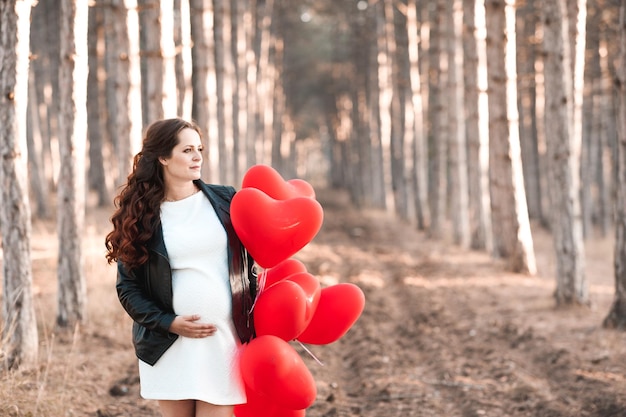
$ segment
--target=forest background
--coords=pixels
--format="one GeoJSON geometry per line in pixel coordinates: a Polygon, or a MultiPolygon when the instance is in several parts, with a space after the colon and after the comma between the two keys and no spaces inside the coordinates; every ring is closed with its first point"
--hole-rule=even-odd
{"type": "Polygon", "coordinates": [[[617,0],[560,1],[444,0],[421,2],[413,0],[304,1],[148,0],[42,1],[12,0],[0,5],[2,52],[0,71],[2,128],[0,231],[3,245],[2,360],[7,371],[42,365],[41,337],[48,334],[36,313],[33,286],[32,224],[53,224],[57,231],[55,329],[76,331],[89,322],[84,240],[88,210],[109,209],[141,143],[143,129],[154,119],[178,116],[196,121],[204,132],[207,146],[204,180],[238,186],[247,168],[259,162],[273,166],[286,178],[302,177],[319,189],[345,190],[349,199],[343,202],[364,216],[368,210],[384,211],[433,242],[450,242],[462,249],[483,252],[506,271],[534,276],[538,269],[531,223],[549,233],[554,257],[554,306],[589,306],[589,283],[585,276],[586,240],[613,235],[615,297],[602,325],[622,329],[626,319],[626,260],[625,223],[626,39],[623,4],[617,0]]]}

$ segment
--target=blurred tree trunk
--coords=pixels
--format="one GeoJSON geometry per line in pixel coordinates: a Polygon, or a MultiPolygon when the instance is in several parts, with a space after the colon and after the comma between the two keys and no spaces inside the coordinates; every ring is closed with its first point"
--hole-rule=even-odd
{"type": "Polygon", "coordinates": [[[190,31],[190,7],[189,0],[174,0],[174,30],[175,66],[177,93],[177,115],[186,120],[190,120],[191,116],[192,91],[191,80],[192,69],[191,58],[191,43],[192,43],[190,31]]]}
{"type": "Polygon", "coordinates": [[[81,245],[85,212],[85,150],[87,131],[86,93],[88,72],[87,38],[88,4],[80,0],[61,0],[61,66],[59,70],[60,106],[62,113],[59,119],[59,136],[60,168],[58,195],[58,234],[59,238],[58,271],[58,302],[57,323],[63,327],[86,320],[86,287],[83,266],[83,258],[81,245]]]}
{"type": "Polygon", "coordinates": [[[597,155],[598,163],[596,167],[596,180],[598,184],[598,202],[597,223],[603,236],[608,235],[612,223],[614,194],[617,185],[613,184],[613,174],[617,172],[615,158],[618,153],[614,145],[618,130],[615,125],[616,115],[614,106],[613,81],[615,77],[611,74],[608,50],[610,39],[605,38],[609,36],[606,32],[601,40],[600,49],[601,88],[600,97],[600,120],[597,155]]]}
{"type": "Polygon", "coordinates": [[[273,102],[272,119],[273,123],[271,149],[271,165],[286,177],[289,176],[287,169],[289,165],[289,161],[291,146],[295,139],[293,136],[294,132],[291,120],[286,112],[286,100],[285,93],[281,79],[283,73],[285,54],[284,47],[284,43],[280,34],[275,34],[274,39],[274,48],[273,63],[271,72],[275,78],[275,85],[272,102],[273,102]]]}
{"type": "MultiPolygon", "coordinates": [[[[601,94],[601,80],[599,48],[599,30],[590,30],[587,34],[587,60],[584,85],[583,116],[582,148],[581,163],[581,204],[583,231],[585,237],[590,236],[594,228],[593,220],[596,207],[596,200],[594,196],[596,192],[595,175],[598,161],[597,157],[600,138],[599,122],[600,118],[599,105],[601,94]]],[[[598,22],[596,14],[591,13],[589,24],[596,26],[598,22]]]]}
{"type": "MultiPolygon", "coordinates": [[[[258,12],[261,8],[256,0],[247,0],[250,1],[249,7],[244,10],[244,22],[249,22],[243,26],[246,42],[248,46],[245,59],[246,75],[246,81],[245,86],[242,90],[246,97],[245,106],[245,122],[246,124],[245,137],[241,139],[245,141],[245,166],[250,166],[255,165],[257,160],[256,149],[256,137],[258,129],[257,119],[258,111],[258,64],[259,52],[256,45],[261,36],[260,31],[261,27],[258,12]]],[[[270,0],[265,2],[263,9],[273,2],[270,0]]]]}
{"type": "MultiPolygon", "coordinates": [[[[260,118],[256,123],[259,129],[256,136],[257,148],[257,156],[260,163],[270,163],[273,137],[274,109],[274,92],[276,72],[275,67],[276,54],[275,47],[278,41],[276,37],[281,37],[286,24],[285,19],[289,19],[288,14],[299,15],[290,5],[288,0],[275,0],[264,5],[263,19],[258,54],[259,60],[257,77],[259,81],[258,101],[259,111],[256,116],[260,118]]],[[[280,82],[286,85],[286,79],[280,82]]],[[[280,41],[284,44],[284,37],[280,41]]]]}
{"type": "Polygon", "coordinates": [[[138,0],[138,5],[140,32],[141,67],[143,120],[144,127],[159,119],[175,117],[177,113],[175,67],[175,54],[173,30],[173,0],[138,0]]]}
{"type": "Polygon", "coordinates": [[[381,128],[380,87],[378,79],[380,70],[378,61],[379,49],[379,38],[378,9],[381,3],[377,3],[366,10],[366,19],[371,28],[376,28],[375,32],[372,30],[369,46],[367,49],[368,59],[368,67],[366,85],[367,102],[369,103],[368,120],[368,130],[370,135],[372,192],[371,199],[371,203],[374,208],[383,209],[387,207],[386,198],[386,185],[384,171],[383,145],[381,136],[382,132],[381,128]]]}
{"type": "Polygon", "coordinates": [[[218,182],[227,183],[232,183],[232,166],[231,161],[232,141],[232,101],[231,76],[230,69],[232,63],[230,53],[230,10],[230,5],[227,0],[213,0],[214,6],[214,24],[216,84],[217,116],[218,127],[217,136],[219,163],[219,173],[218,182]]]}
{"type": "Polygon", "coordinates": [[[618,176],[617,193],[614,262],[615,286],[615,295],[613,303],[609,312],[603,323],[605,327],[611,328],[626,329],[626,128],[626,8],[626,4],[622,3],[620,10],[619,40],[620,54],[617,64],[618,68],[617,81],[619,103],[618,114],[619,133],[618,144],[618,176]]]}
{"type": "MultiPolygon", "coordinates": [[[[42,138],[41,147],[41,158],[45,183],[41,185],[49,190],[55,190],[58,171],[58,159],[52,157],[52,147],[58,143],[58,125],[59,111],[58,94],[59,75],[58,77],[60,55],[59,48],[60,2],[43,2],[39,1],[32,10],[31,33],[31,53],[34,58],[31,65],[35,75],[36,101],[33,105],[37,104],[39,115],[42,138]]],[[[38,207],[38,212],[42,211],[38,207]]],[[[46,204],[50,203],[46,200],[46,204]]]]}
{"type": "Polygon", "coordinates": [[[490,171],[490,182],[492,219],[494,238],[494,255],[506,259],[512,271],[532,274],[536,274],[536,268],[532,238],[527,209],[524,189],[518,126],[517,99],[515,63],[515,15],[513,0],[486,0],[487,52],[489,99],[490,171]]]}
{"type": "Polygon", "coordinates": [[[539,14],[534,0],[527,0],[524,6],[518,9],[517,28],[519,36],[517,37],[518,53],[518,79],[520,123],[520,142],[522,155],[525,189],[527,199],[529,218],[543,221],[541,175],[538,146],[536,100],[535,70],[536,54],[536,24],[539,14]]]}
{"type": "Polygon", "coordinates": [[[28,98],[27,109],[27,137],[28,159],[29,181],[30,189],[34,195],[36,210],[36,217],[41,219],[49,217],[49,197],[48,182],[45,178],[45,168],[43,156],[43,139],[41,114],[39,113],[40,105],[37,99],[37,84],[35,71],[31,68],[29,76],[28,98]]]}
{"type": "Polygon", "coordinates": [[[462,0],[449,0],[447,10],[448,18],[451,23],[448,27],[447,42],[447,47],[449,59],[449,129],[450,133],[449,142],[449,157],[451,209],[454,242],[464,248],[470,248],[469,205],[468,172],[467,151],[463,73],[464,58],[463,53],[463,7],[462,0]]]}
{"type": "Polygon", "coordinates": [[[402,65],[401,55],[403,51],[399,46],[398,36],[395,29],[396,16],[393,0],[383,0],[384,31],[387,61],[387,78],[384,82],[388,91],[382,90],[384,94],[390,93],[389,114],[389,159],[391,179],[390,188],[393,198],[393,205],[394,211],[399,218],[408,220],[408,199],[406,177],[406,169],[404,149],[404,141],[405,133],[403,117],[404,113],[404,103],[403,96],[400,86],[400,69],[402,65]]]}
{"type": "Polygon", "coordinates": [[[107,75],[106,89],[107,109],[107,129],[114,149],[115,159],[117,163],[117,172],[114,176],[115,188],[123,183],[131,170],[134,155],[140,151],[142,137],[141,90],[140,82],[141,76],[139,50],[139,26],[136,0],[104,0],[104,17],[106,29],[105,34],[106,54],[105,64],[107,75]]]}
{"type": "Polygon", "coordinates": [[[246,59],[246,54],[251,47],[248,43],[248,38],[246,35],[246,27],[252,24],[250,9],[251,7],[250,0],[231,0],[231,36],[232,40],[231,45],[231,54],[233,58],[233,100],[232,104],[233,124],[233,159],[234,184],[241,184],[246,167],[246,118],[247,100],[246,79],[248,71],[246,59]]]}
{"type": "Polygon", "coordinates": [[[485,13],[484,0],[464,0],[464,7],[465,32],[464,41],[465,58],[464,65],[466,125],[467,132],[468,164],[469,217],[471,238],[470,248],[477,249],[493,250],[489,188],[489,143],[488,120],[487,75],[485,32],[485,13]]]}
{"type": "Polygon", "coordinates": [[[53,49],[48,40],[46,31],[48,23],[43,4],[38,7],[34,7],[31,12],[30,39],[31,62],[29,68],[29,78],[27,119],[28,165],[30,189],[34,197],[35,209],[35,217],[42,219],[50,217],[49,202],[50,186],[53,182],[50,167],[50,145],[48,123],[48,108],[44,93],[45,86],[48,80],[49,71],[45,70],[48,60],[45,50],[45,45],[53,49]]]}
{"type": "Polygon", "coordinates": [[[217,169],[219,155],[217,147],[217,107],[215,83],[215,70],[213,25],[214,24],[212,0],[190,0],[191,30],[191,36],[193,40],[192,55],[192,88],[193,92],[192,111],[192,117],[201,129],[205,140],[207,152],[203,166],[203,177],[209,181],[217,181],[218,174],[217,169]]]}
{"type": "Polygon", "coordinates": [[[421,86],[420,61],[420,52],[418,36],[419,27],[418,25],[416,0],[407,0],[407,23],[406,27],[408,44],[409,68],[409,77],[411,89],[411,108],[409,112],[412,119],[410,136],[412,134],[412,162],[410,174],[413,196],[413,203],[418,230],[425,230],[427,218],[429,217],[426,192],[427,184],[426,134],[424,123],[424,110],[421,86]]]}
{"type": "Polygon", "coordinates": [[[429,57],[430,73],[428,90],[429,94],[429,112],[428,116],[431,126],[428,139],[428,156],[429,162],[428,195],[430,206],[431,221],[429,231],[429,235],[433,238],[441,238],[443,231],[443,224],[446,218],[447,160],[447,151],[445,131],[447,112],[444,102],[444,93],[448,80],[448,62],[445,50],[445,4],[445,0],[429,1],[431,23],[429,57]]]}
{"type": "Polygon", "coordinates": [[[375,7],[376,13],[376,25],[378,57],[378,71],[377,75],[378,91],[379,95],[376,99],[379,103],[379,115],[377,116],[380,122],[379,128],[382,157],[382,175],[384,187],[384,207],[389,210],[394,211],[393,205],[394,201],[391,166],[391,152],[390,148],[392,123],[392,99],[393,93],[391,79],[391,75],[393,62],[388,48],[387,39],[387,24],[385,16],[385,1],[377,3],[375,7]]]}
{"type": "Polygon", "coordinates": [[[556,265],[557,287],[555,294],[557,304],[584,304],[588,302],[588,289],[584,274],[584,249],[578,184],[580,143],[573,135],[582,133],[574,131],[574,97],[572,69],[569,42],[568,20],[565,1],[561,1],[544,5],[544,38],[546,94],[546,138],[548,158],[550,162],[549,182],[553,213],[551,227],[556,255],[556,265]]]}
{"type": "Polygon", "coordinates": [[[0,47],[3,52],[0,59],[0,85],[2,93],[0,101],[0,150],[0,183],[2,187],[0,199],[0,230],[2,238],[3,263],[2,330],[2,345],[4,364],[9,370],[22,366],[35,366],[38,358],[38,339],[36,318],[34,308],[32,286],[30,209],[29,205],[26,133],[27,96],[29,73],[29,27],[32,2],[27,0],[0,1],[0,47]]]}
{"type": "Polygon", "coordinates": [[[87,100],[90,104],[87,108],[89,153],[88,176],[88,187],[97,193],[97,205],[101,207],[108,206],[110,201],[105,172],[103,153],[104,143],[103,135],[104,127],[104,118],[102,92],[99,70],[103,48],[103,13],[101,7],[89,7],[88,40],[88,63],[87,100]]]}
{"type": "Polygon", "coordinates": [[[375,42],[375,32],[371,30],[370,19],[373,14],[360,9],[355,13],[346,12],[350,27],[350,37],[344,50],[339,49],[339,45],[335,46],[335,57],[340,58],[343,54],[350,57],[349,67],[354,76],[353,81],[349,87],[349,101],[352,108],[351,113],[351,135],[349,141],[349,149],[346,150],[348,159],[344,165],[350,165],[349,188],[352,200],[356,207],[372,207],[374,199],[374,190],[376,182],[372,166],[372,149],[370,130],[370,106],[367,87],[371,78],[370,57],[373,42],[375,42]]]}

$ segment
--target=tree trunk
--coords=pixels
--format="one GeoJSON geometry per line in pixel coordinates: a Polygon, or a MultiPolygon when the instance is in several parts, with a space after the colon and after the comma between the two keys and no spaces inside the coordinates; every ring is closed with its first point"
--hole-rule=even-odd
{"type": "Polygon", "coordinates": [[[257,110],[255,114],[255,126],[258,126],[255,138],[256,158],[258,163],[269,163],[273,135],[274,119],[278,116],[274,115],[274,87],[276,83],[276,71],[274,63],[276,59],[274,53],[278,29],[281,24],[280,9],[281,1],[267,0],[263,6],[260,18],[260,36],[257,53],[259,57],[256,77],[260,87],[257,93],[257,110]]]}
{"type": "Polygon", "coordinates": [[[138,0],[140,29],[140,39],[142,62],[142,102],[144,119],[143,120],[144,127],[157,120],[176,116],[177,107],[176,100],[175,55],[173,32],[173,0],[138,0]]]}
{"type": "Polygon", "coordinates": [[[579,177],[580,137],[575,139],[574,134],[581,135],[581,131],[574,132],[574,102],[572,70],[569,43],[568,21],[565,0],[544,5],[544,34],[546,97],[546,140],[550,171],[549,182],[553,216],[551,226],[556,256],[556,266],[557,288],[555,294],[557,304],[586,304],[588,300],[588,290],[584,274],[584,250],[579,193],[579,177]]]}
{"type": "Polygon", "coordinates": [[[490,180],[492,219],[494,238],[494,255],[506,259],[512,271],[532,274],[536,273],[533,244],[524,190],[518,124],[515,61],[515,15],[513,0],[486,0],[487,50],[489,101],[490,169],[490,180]]]}
{"type": "Polygon", "coordinates": [[[250,10],[251,6],[249,0],[231,0],[231,18],[232,32],[231,36],[232,40],[231,44],[234,70],[233,75],[233,100],[232,104],[233,124],[233,171],[235,175],[233,180],[234,184],[241,184],[244,172],[247,167],[246,162],[246,118],[247,100],[246,79],[248,71],[246,59],[246,55],[251,47],[248,43],[248,39],[245,32],[246,26],[252,25],[250,10]]]}
{"type": "Polygon", "coordinates": [[[470,247],[468,172],[467,153],[463,73],[463,45],[462,41],[463,23],[463,6],[461,0],[453,0],[448,2],[447,14],[450,22],[448,34],[449,78],[449,128],[450,132],[449,143],[449,149],[451,212],[454,242],[464,248],[470,247]]]}
{"type": "Polygon", "coordinates": [[[489,142],[488,119],[487,76],[485,33],[485,13],[484,0],[464,0],[464,14],[466,31],[464,40],[465,60],[464,64],[465,96],[465,107],[467,116],[468,182],[470,226],[471,239],[470,248],[493,251],[489,187],[489,142]]]}
{"type": "Polygon", "coordinates": [[[385,202],[385,208],[391,211],[395,210],[393,206],[394,202],[391,167],[391,148],[392,122],[391,118],[392,112],[392,99],[393,93],[391,79],[391,74],[393,62],[387,43],[387,27],[385,17],[385,1],[376,3],[376,25],[378,57],[378,71],[377,78],[379,95],[377,98],[379,105],[380,136],[382,156],[382,171],[385,194],[384,198],[385,202]]]}
{"type": "Polygon", "coordinates": [[[620,55],[618,64],[618,94],[619,100],[618,117],[619,129],[618,152],[618,174],[615,234],[614,266],[615,284],[615,295],[613,303],[609,312],[603,323],[605,327],[611,328],[626,329],[626,132],[624,128],[626,124],[626,4],[622,3],[620,13],[620,31],[619,35],[620,49],[620,55]]]}
{"type": "Polygon", "coordinates": [[[3,264],[2,333],[4,364],[8,369],[14,369],[21,365],[30,367],[36,364],[38,356],[38,339],[36,319],[33,302],[32,286],[30,209],[29,205],[26,133],[26,118],[29,71],[29,27],[32,2],[27,0],[0,1],[0,34],[0,47],[3,52],[0,59],[0,111],[0,182],[2,186],[0,201],[0,231],[2,238],[3,264]]]}
{"type": "Polygon", "coordinates": [[[177,115],[186,120],[190,120],[191,116],[192,96],[191,76],[192,72],[191,53],[190,14],[190,0],[174,0],[174,29],[175,67],[175,72],[177,91],[177,115]]]}
{"type": "Polygon", "coordinates": [[[366,90],[369,113],[368,114],[368,130],[370,134],[372,188],[371,203],[374,208],[385,209],[387,205],[386,198],[386,187],[384,171],[383,154],[383,146],[381,136],[381,131],[380,86],[378,80],[379,65],[378,63],[379,45],[378,14],[377,10],[380,4],[378,3],[367,9],[367,19],[371,26],[378,29],[371,35],[373,38],[368,49],[368,58],[367,85],[366,90]]]}
{"type": "Polygon", "coordinates": [[[444,103],[444,93],[448,80],[448,63],[445,51],[445,0],[429,1],[431,21],[429,60],[431,67],[429,81],[429,118],[431,125],[428,140],[429,177],[428,184],[428,196],[430,204],[431,221],[428,234],[433,238],[438,238],[442,236],[444,223],[446,219],[447,159],[447,151],[445,129],[447,121],[447,112],[444,103]]]}
{"type": "Polygon", "coordinates": [[[58,229],[59,243],[58,266],[58,302],[57,323],[63,327],[76,324],[86,319],[86,290],[81,243],[85,211],[85,150],[87,130],[86,92],[88,71],[87,38],[88,4],[80,0],[61,0],[61,65],[59,69],[60,107],[62,111],[59,120],[59,136],[60,168],[58,194],[58,229]]]}
{"type": "Polygon", "coordinates": [[[215,83],[214,36],[213,38],[213,9],[211,0],[190,0],[191,34],[193,40],[192,55],[192,87],[193,91],[192,116],[202,131],[206,145],[207,152],[203,166],[203,177],[209,181],[217,181],[217,167],[219,155],[217,148],[217,120],[216,116],[217,110],[215,83]]]}
{"type": "Polygon", "coordinates": [[[35,211],[35,218],[49,218],[51,214],[49,203],[50,186],[53,182],[51,177],[49,135],[48,102],[44,93],[48,84],[50,71],[46,70],[49,61],[45,49],[52,49],[47,36],[48,17],[43,5],[32,8],[30,28],[30,51],[31,57],[28,96],[28,118],[27,122],[28,138],[29,179],[31,192],[34,197],[35,211]]]}
{"type": "Polygon", "coordinates": [[[383,0],[384,7],[385,41],[387,53],[387,78],[389,93],[391,93],[391,101],[389,105],[389,159],[391,178],[391,190],[393,194],[393,203],[394,211],[399,218],[408,220],[408,201],[406,177],[406,168],[404,150],[404,139],[405,135],[403,117],[404,100],[400,87],[400,69],[402,65],[402,54],[398,42],[395,27],[396,19],[392,0],[383,0]]]}
{"type": "Polygon", "coordinates": [[[116,188],[124,182],[131,169],[134,155],[140,151],[142,138],[141,89],[140,82],[141,76],[139,50],[139,26],[136,0],[107,0],[104,10],[105,19],[106,57],[107,81],[106,86],[107,110],[107,130],[113,143],[116,157],[117,169],[114,179],[116,188]]]}
{"type": "Polygon", "coordinates": [[[411,89],[411,111],[409,112],[412,117],[412,131],[409,133],[413,135],[412,144],[412,167],[410,175],[413,187],[413,202],[418,230],[425,230],[428,215],[426,188],[427,187],[426,152],[424,117],[424,108],[421,88],[420,59],[418,36],[417,6],[415,0],[409,0],[407,4],[407,28],[409,64],[409,73],[411,89]]]}
{"type": "Polygon", "coordinates": [[[227,4],[227,0],[214,0],[214,21],[216,84],[217,115],[218,129],[217,135],[218,139],[219,171],[219,176],[218,181],[224,183],[230,183],[232,180],[231,148],[232,150],[232,121],[231,114],[232,106],[231,102],[232,98],[230,64],[231,66],[230,51],[230,31],[226,29],[230,28],[230,4],[227,4]]]}
{"type": "MultiPolygon", "coordinates": [[[[37,155],[42,167],[42,182],[40,187],[47,189],[39,194],[47,194],[56,188],[57,159],[52,157],[52,147],[57,144],[58,116],[59,111],[58,92],[59,46],[60,3],[56,2],[38,2],[32,11],[31,22],[31,67],[34,73],[35,89],[36,100],[32,104],[37,106],[40,121],[39,126],[41,133],[41,144],[40,151],[37,155]]],[[[44,213],[42,209],[38,207],[36,213],[44,213]]],[[[47,198],[44,203],[49,206],[47,198]]]]}
{"type": "Polygon", "coordinates": [[[519,34],[518,38],[518,80],[520,119],[520,141],[522,156],[525,188],[529,214],[529,218],[543,221],[541,175],[539,160],[539,155],[536,120],[537,116],[536,110],[535,65],[537,55],[535,42],[538,11],[534,0],[527,0],[524,6],[518,10],[517,26],[519,34]]]}
{"type": "Polygon", "coordinates": [[[89,67],[87,89],[87,99],[90,105],[87,107],[88,127],[89,159],[88,169],[89,189],[95,191],[98,199],[97,203],[99,207],[109,206],[110,198],[108,191],[104,165],[103,138],[104,124],[102,107],[104,103],[100,79],[98,74],[98,70],[101,61],[103,37],[103,16],[102,9],[97,7],[90,7],[89,11],[88,40],[88,63],[89,67]]]}
{"type": "Polygon", "coordinates": [[[613,80],[614,78],[611,73],[608,52],[608,44],[612,40],[603,38],[610,35],[604,33],[600,49],[605,52],[600,55],[601,78],[600,106],[601,116],[601,125],[599,131],[598,163],[596,172],[599,191],[598,192],[599,199],[597,216],[601,234],[604,236],[608,235],[611,226],[613,215],[612,202],[615,189],[617,185],[613,184],[613,174],[618,170],[613,166],[617,152],[614,148],[617,134],[615,123],[614,94],[613,80]]]}
{"type": "Polygon", "coordinates": [[[36,217],[41,219],[49,217],[49,195],[48,182],[45,176],[45,166],[43,156],[43,139],[41,115],[39,109],[41,104],[37,99],[37,88],[36,73],[31,67],[29,78],[27,120],[27,127],[29,179],[30,188],[34,196],[36,209],[36,217]]]}

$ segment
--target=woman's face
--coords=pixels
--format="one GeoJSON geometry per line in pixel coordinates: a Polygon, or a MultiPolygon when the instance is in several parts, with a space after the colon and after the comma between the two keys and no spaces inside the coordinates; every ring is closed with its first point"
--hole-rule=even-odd
{"type": "Polygon", "coordinates": [[[178,135],[179,142],[173,149],[170,158],[159,158],[163,167],[164,179],[167,184],[182,183],[195,180],[201,178],[201,168],[203,160],[202,154],[203,146],[201,142],[199,134],[194,130],[190,128],[184,128],[178,135]]]}

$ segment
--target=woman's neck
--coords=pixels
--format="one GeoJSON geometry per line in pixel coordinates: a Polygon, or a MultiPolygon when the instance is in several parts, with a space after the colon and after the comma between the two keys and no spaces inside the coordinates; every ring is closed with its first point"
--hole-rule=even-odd
{"type": "Polygon", "coordinates": [[[188,186],[171,187],[166,189],[165,194],[164,201],[171,202],[182,200],[191,196],[195,194],[200,191],[198,187],[193,183],[188,186]]]}

